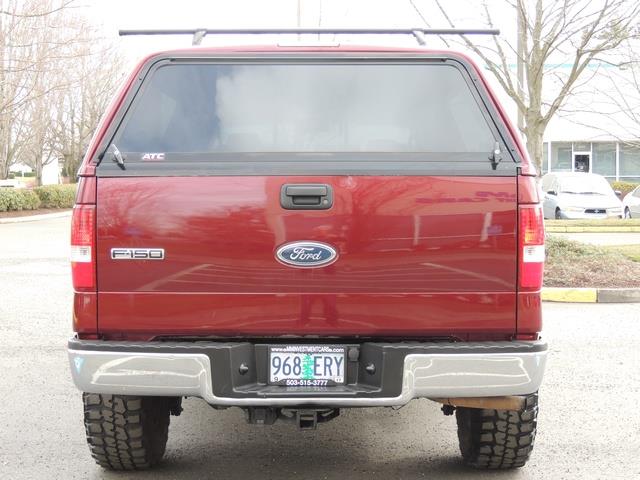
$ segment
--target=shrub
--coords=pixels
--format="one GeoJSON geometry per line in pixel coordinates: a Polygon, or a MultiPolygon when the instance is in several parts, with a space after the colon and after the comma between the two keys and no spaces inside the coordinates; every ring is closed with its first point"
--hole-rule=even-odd
{"type": "Polygon", "coordinates": [[[40,207],[40,199],[36,193],[32,190],[8,188],[2,188],[0,191],[0,212],[9,211],[34,210],[40,207]]]}
{"type": "Polygon", "coordinates": [[[0,212],[10,211],[33,210],[40,208],[72,208],[74,204],[76,187],[73,183],[68,185],[50,185],[30,189],[0,188],[0,212]]]}
{"type": "Polygon", "coordinates": [[[0,212],[12,210],[17,210],[21,205],[18,196],[17,190],[10,188],[0,188],[0,212]]]}
{"type": "Polygon", "coordinates": [[[39,197],[33,190],[29,189],[18,190],[21,192],[23,199],[23,210],[33,210],[38,209],[41,205],[41,201],[39,197]]]}
{"type": "Polygon", "coordinates": [[[48,185],[34,188],[33,190],[39,199],[41,208],[72,208],[74,204],[76,189],[76,184],[69,184],[67,185],[48,185]]]}
{"type": "Polygon", "coordinates": [[[631,287],[636,287],[640,272],[640,265],[632,260],[633,250],[623,250],[610,247],[594,246],[549,235],[545,238],[546,260],[544,271],[544,285],[550,287],[606,287],[610,288],[631,287]]]}
{"type": "Polygon", "coordinates": [[[638,186],[638,183],[629,182],[621,181],[614,181],[611,185],[614,191],[617,190],[621,191],[622,195],[621,196],[622,199],[627,194],[638,186]]]}

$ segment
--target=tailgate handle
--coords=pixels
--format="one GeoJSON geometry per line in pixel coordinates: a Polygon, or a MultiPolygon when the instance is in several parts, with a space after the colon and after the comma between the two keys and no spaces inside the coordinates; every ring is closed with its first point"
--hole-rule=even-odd
{"type": "Polygon", "coordinates": [[[284,184],[281,190],[281,206],[286,209],[317,210],[322,210],[331,208],[333,201],[332,186],[323,184],[284,184]]]}

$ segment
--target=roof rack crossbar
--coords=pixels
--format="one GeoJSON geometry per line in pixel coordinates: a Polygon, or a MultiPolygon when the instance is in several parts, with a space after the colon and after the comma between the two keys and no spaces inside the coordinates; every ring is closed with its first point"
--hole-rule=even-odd
{"type": "Polygon", "coordinates": [[[294,34],[314,34],[385,35],[412,35],[421,46],[425,44],[424,35],[499,35],[500,31],[496,29],[442,29],[420,28],[324,28],[242,28],[234,29],[228,28],[211,29],[207,28],[185,29],[149,29],[119,30],[119,36],[142,35],[193,35],[192,44],[198,46],[206,35],[261,35],[294,34]]]}

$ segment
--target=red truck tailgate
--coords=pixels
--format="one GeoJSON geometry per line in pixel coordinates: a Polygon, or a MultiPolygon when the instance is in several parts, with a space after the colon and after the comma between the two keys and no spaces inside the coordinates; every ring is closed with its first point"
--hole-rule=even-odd
{"type": "Polygon", "coordinates": [[[477,331],[507,333],[515,330],[516,240],[516,177],[321,176],[308,177],[249,176],[237,177],[100,178],[98,182],[97,242],[99,332],[152,332],[156,335],[262,335],[413,336],[452,335],[477,331]],[[297,240],[321,241],[338,249],[340,259],[331,265],[314,269],[293,268],[276,261],[275,252],[280,245],[297,240]],[[284,210],[280,204],[280,186],[290,183],[321,183],[334,187],[334,205],[330,210],[308,211],[284,210]],[[112,248],[165,248],[164,261],[137,260],[114,261],[109,257],[112,248]]]}
{"type": "Polygon", "coordinates": [[[311,57],[292,55],[256,60],[249,56],[200,58],[177,57],[153,59],[139,76],[141,83],[132,90],[102,143],[97,175],[97,252],[98,329],[100,334],[155,336],[300,336],[417,337],[481,335],[507,337],[516,331],[517,237],[517,167],[515,146],[488,93],[478,87],[477,71],[463,59],[431,55],[373,54],[369,57],[319,53],[311,57]],[[277,261],[278,250],[290,242],[319,242],[336,251],[337,261],[310,269],[277,261]],[[282,196],[287,187],[318,186],[333,193],[329,209],[289,209],[282,196]],[[164,250],[164,259],[143,258],[148,249],[164,250]]]}

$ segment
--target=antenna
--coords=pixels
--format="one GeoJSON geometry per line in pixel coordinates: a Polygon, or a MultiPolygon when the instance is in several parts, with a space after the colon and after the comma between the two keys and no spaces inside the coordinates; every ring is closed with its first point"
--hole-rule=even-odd
{"type": "Polygon", "coordinates": [[[317,28],[273,28],[215,29],[204,28],[186,29],[151,29],[129,30],[119,30],[119,36],[144,35],[192,35],[192,45],[199,45],[206,35],[253,35],[308,34],[330,34],[335,35],[339,34],[354,35],[412,35],[420,45],[425,45],[425,35],[499,35],[500,31],[496,29],[447,29],[413,28],[394,29],[382,28],[333,28],[319,27],[317,28]]]}

